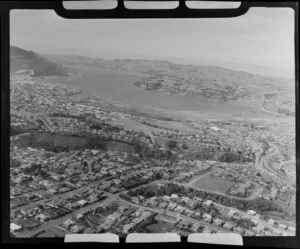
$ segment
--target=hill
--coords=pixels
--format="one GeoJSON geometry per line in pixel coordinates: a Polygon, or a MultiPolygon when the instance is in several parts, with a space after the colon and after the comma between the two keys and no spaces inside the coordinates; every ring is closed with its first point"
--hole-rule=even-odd
{"type": "Polygon", "coordinates": [[[33,76],[67,76],[68,74],[67,70],[61,65],[58,63],[49,60],[32,51],[27,51],[15,46],[10,46],[10,72],[12,73],[17,71],[27,69],[25,70],[31,69],[35,72],[33,76]]]}

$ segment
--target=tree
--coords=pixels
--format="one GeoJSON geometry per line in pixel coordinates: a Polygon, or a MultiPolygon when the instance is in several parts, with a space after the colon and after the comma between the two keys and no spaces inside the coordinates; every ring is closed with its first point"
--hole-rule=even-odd
{"type": "Polygon", "coordinates": [[[183,148],[181,149],[187,149],[188,148],[186,144],[184,142],[181,147],[183,148]]]}
{"type": "Polygon", "coordinates": [[[137,154],[141,154],[142,148],[140,144],[137,140],[134,140],[133,143],[134,153],[137,154]]]}
{"type": "Polygon", "coordinates": [[[210,213],[210,215],[213,217],[211,218],[215,218],[218,214],[218,212],[216,210],[212,209],[210,213]]]}
{"type": "Polygon", "coordinates": [[[114,201],[113,203],[112,201],[108,207],[111,211],[116,211],[117,210],[119,206],[118,202],[114,201]]]}
{"type": "Polygon", "coordinates": [[[177,141],[175,140],[171,140],[167,142],[167,147],[170,149],[176,148],[177,146],[177,141]]]}
{"type": "Polygon", "coordinates": [[[16,160],[11,158],[10,163],[10,167],[12,168],[21,166],[21,162],[20,162],[16,160]]]}

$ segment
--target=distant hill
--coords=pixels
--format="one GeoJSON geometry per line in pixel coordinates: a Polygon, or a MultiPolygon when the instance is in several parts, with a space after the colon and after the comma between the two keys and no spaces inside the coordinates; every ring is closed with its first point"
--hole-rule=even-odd
{"type": "Polygon", "coordinates": [[[27,51],[18,47],[14,46],[10,46],[10,72],[14,72],[25,69],[32,69],[34,72],[34,76],[67,76],[68,74],[67,69],[58,63],[49,60],[32,51],[27,51]]]}

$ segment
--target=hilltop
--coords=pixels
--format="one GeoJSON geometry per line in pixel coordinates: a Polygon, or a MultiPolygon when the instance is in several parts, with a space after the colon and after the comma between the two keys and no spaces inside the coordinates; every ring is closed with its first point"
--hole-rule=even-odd
{"type": "Polygon", "coordinates": [[[12,73],[20,70],[27,69],[32,69],[34,72],[34,76],[67,76],[68,74],[67,70],[61,65],[58,63],[49,60],[32,51],[27,51],[18,47],[14,46],[10,46],[10,70],[12,73]]]}

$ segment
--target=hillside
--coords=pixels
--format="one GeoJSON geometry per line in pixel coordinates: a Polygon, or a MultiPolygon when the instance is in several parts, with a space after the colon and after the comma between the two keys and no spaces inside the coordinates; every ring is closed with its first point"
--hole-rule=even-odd
{"type": "Polygon", "coordinates": [[[67,76],[68,74],[67,70],[61,65],[57,63],[51,61],[43,57],[32,51],[27,51],[15,46],[10,46],[10,70],[12,73],[20,70],[27,69],[31,69],[35,72],[33,76],[67,76]]]}

